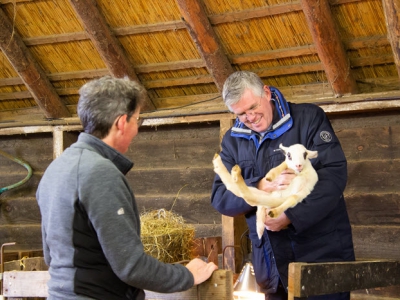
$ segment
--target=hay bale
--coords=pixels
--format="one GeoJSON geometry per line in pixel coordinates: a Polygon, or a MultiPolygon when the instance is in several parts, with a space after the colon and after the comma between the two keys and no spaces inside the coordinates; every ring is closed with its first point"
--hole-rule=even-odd
{"type": "Polygon", "coordinates": [[[150,255],[165,263],[170,263],[179,262],[191,259],[191,253],[195,232],[194,226],[189,224],[185,224],[183,217],[169,211],[161,209],[143,213],[140,217],[141,221],[141,238],[144,248],[145,253],[150,255]]]}

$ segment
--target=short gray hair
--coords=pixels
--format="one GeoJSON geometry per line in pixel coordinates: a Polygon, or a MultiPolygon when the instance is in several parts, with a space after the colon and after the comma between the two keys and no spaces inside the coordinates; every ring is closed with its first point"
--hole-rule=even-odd
{"type": "Polygon", "coordinates": [[[222,95],[225,105],[229,107],[234,104],[238,102],[241,98],[246,89],[251,89],[254,94],[258,93],[263,90],[264,84],[261,79],[258,75],[252,72],[246,71],[238,71],[231,74],[226,80],[223,87],[222,95]]]}
{"type": "Polygon", "coordinates": [[[116,118],[127,113],[128,120],[139,107],[143,105],[145,92],[144,88],[139,84],[127,78],[117,78],[110,76],[105,76],[88,82],[81,87],[79,91],[80,96],[77,107],[77,113],[81,121],[84,131],[101,139],[107,136],[116,118]]]}

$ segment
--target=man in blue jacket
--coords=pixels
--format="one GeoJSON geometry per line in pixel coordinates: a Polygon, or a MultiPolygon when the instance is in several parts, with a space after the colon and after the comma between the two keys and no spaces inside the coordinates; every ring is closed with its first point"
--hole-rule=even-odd
{"type": "MultiPolygon", "coordinates": [[[[288,267],[289,262],[321,262],[350,261],[355,260],[352,239],[351,228],[343,195],[347,179],[347,162],[339,142],[325,113],[318,106],[310,104],[295,104],[287,102],[278,89],[266,86],[256,74],[245,71],[238,71],[229,76],[224,85],[222,96],[226,105],[237,117],[235,124],[225,135],[222,141],[221,159],[229,171],[237,163],[242,171],[242,175],[247,185],[269,192],[286,188],[295,175],[291,170],[285,170],[275,181],[269,182],[263,177],[269,170],[283,162],[284,156],[278,149],[281,142],[285,147],[298,143],[304,145],[307,149],[318,151],[318,158],[311,160],[319,178],[311,194],[303,201],[276,218],[270,218],[267,214],[265,224],[266,230],[260,240],[256,231],[256,208],[249,205],[241,198],[228,191],[217,174],[214,181],[211,200],[214,208],[224,215],[235,217],[244,214],[250,231],[249,236],[252,242],[252,258],[258,284],[266,295],[266,299],[287,299],[288,267]]],[[[309,299],[350,299],[350,292],[323,296],[309,297],[309,299]]]]}

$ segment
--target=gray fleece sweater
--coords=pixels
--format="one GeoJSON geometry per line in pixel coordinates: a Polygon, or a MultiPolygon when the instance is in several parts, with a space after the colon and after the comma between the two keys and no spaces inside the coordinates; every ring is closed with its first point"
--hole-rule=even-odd
{"type": "Polygon", "coordinates": [[[193,276],[187,268],[181,265],[165,264],[144,253],[140,237],[140,218],[133,193],[125,177],[126,173],[132,168],[133,163],[120,153],[92,135],[81,133],[77,142],[63,152],[61,156],[52,162],[43,175],[36,194],[42,217],[42,232],[44,256],[51,276],[49,283],[49,299],[144,299],[144,289],[162,293],[182,291],[191,288],[194,283],[193,276]]]}

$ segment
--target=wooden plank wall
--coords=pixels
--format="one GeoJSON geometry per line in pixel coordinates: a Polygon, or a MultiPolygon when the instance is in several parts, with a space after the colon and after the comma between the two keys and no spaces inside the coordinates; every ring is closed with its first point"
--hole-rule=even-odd
{"type": "MultiPolygon", "coordinates": [[[[348,181],[345,193],[345,197],[353,232],[353,239],[355,247],[356,259],[360,260],[379,259],[389,259],[400,260],[400,182],[398,178],[400,171],[400,113],[393,112],[389,113],[360,114],[355,116],[330,116],[332,124],[339,138],[348,161],[348,181]]],[[[352,299],[379,299],[388,298],[399,299],[400,291],[400,285],[395,287],[379,288],[352,292],[352,299]]]]}
{"type": "MultiPolygon", "coordinates": [[[[371,114],[343,115],[329,115],[348,159],[348,167],[349,179],[345,194],[351,222],[353,227],[354,241],[357,259],[400,259],[400,182],[397,177],[400,172],[400,112],[383,112],[371,114]]],[[[133,169],[128,176],[141,211],[164,208],[183,215],[186,220],[196,226],[197,237],[221,236],[221,216],[210,206],[210,191],[214,175],[211,160],[215,152],[219,151],[219,122],[185,124],[151,127],[143,127],[126,154],[136,163],[133,169]]],[[[22,135],[0,136],[0,149],[25,160],[33,167],[34,174],[28,182],[20,187],[6,192],[0,195],[0,244],[7,242],[16,242],[24,251],[41,248],[40,216],[35,197],[36,187],[44,170],[52,160],[53,150],[53,139],[51,133],[22,135]]],[[[0,187],[14,183],[24,178],[27,170],[0,155],[0,187]]],[[[397,299],[400,294],[400,286],[387,288],[366,290],[353,292],[352,299],[397,299]]],[[[78,132],[69,132],[67,135],[72,143],[78,132]]]]}
{"type": "Polygon", "coordinates": [[[214,176],[212,165],[212,159],[215,153],[219,151],[219,124],[217,123],[187,124],[164,126],[156,128],[144,127],[134,140],[126,155],[134,161],[134,167],[128,176],[135,194],[139,209],[143,211],[164,208],[184,216],[187,221],[195,225],[197,237],[221,236],[221,215],[212,208],[210,202],[210,193],[214,176]]]}

